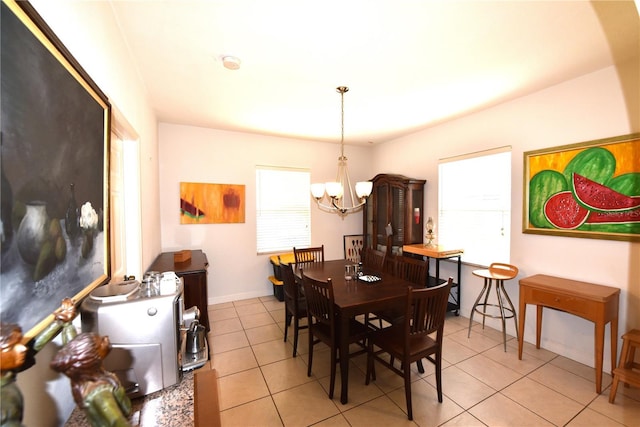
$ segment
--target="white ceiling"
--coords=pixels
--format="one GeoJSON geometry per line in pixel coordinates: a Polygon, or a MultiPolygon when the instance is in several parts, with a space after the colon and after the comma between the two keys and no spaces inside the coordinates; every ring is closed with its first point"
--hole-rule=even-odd
{"type": "Polygon", "coordinates": [[[168,1],[110,0],[159,121],[245,132],[333,142],[340,142],[340,96],[334,88],[344,85],[351,89],[345,96],[345,144],[358,144],[383,142],[541,89],[640,55],[639,17],[634,1],[482,1],[330,0],[318,1],[286,0],[168,1]],[[234,55],[241,59],[241,69],[234,71],[222,67],[222,55],[234,55]]]}

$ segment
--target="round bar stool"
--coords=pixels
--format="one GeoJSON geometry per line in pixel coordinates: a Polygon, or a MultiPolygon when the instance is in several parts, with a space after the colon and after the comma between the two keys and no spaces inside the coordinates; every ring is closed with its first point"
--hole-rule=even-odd
{"type": "Polygon", "coordinates": [[[468,333],[468,339],[470,336],[473,318],[475,312],[483,316],[482,325],[484,330],[486,317],[496,318],[500,318],[502,322],[502,327],[504,347],[506,353],[506,319],[510,318],[514,319],[516,334],[516,338],[518,338],[518,328],[515,309],[504,287],[504,281],[512,279],[516,277],[518,273],[518,268],[512,265],[500,263],[492,263],[488,269],[473,270],[472,275],[484,278],[484,286],[473,306],[471,312],[468,333]],[[488,303],[488,299],[494,279],[497,285],[495,286],[498,304],[494,304],[488,303]],[[487,313],[487,307],[496,307],[500,310],[498,315],[487,313]],[[505,300],[509,306],[505,306],[504,301],[505,300]],[[484,298],[483,302],[479,302],[484,298]]]}

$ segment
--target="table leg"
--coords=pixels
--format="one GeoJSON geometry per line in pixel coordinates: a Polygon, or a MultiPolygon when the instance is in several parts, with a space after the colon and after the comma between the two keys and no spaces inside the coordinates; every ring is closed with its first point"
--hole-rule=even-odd
{"type": "Polygon", "coordinates": [[[595,324],[595,353],[596,387],[596,391],[599,395],[601,393],[602,383],[603,358],[604,346],[604,333],[605,327],[604,322],[596,321],[595,324]]]}
{"type": "Polygon", "coordinates": [[[341,313],[339,314],[340,336],[339,350],[341,383],[341,395],[340,399],[342,404],[346,404],[348,400],[348,388],[349,350],[348,335],[349,337],[349,317],[341,313]]]}
{"type": "Polygon", "coordinates": [[[610,322],[610,330],[611,338],[610,336],[611,344],[611,375],[613,375],[613,371],[616,367],[617,352],[617,348],[618,338],[617,339],[618,331],[618,318],[614,317],[610,322]]]}
{"type": "Polygon", "coordinates": [[[457,298],[457,306],[456,315],[459,315],[461,306],[461,257],[462,256],[458,255],[457,274],[458,283],[457,298]]]}
{"type": "Polygon", "coordinates": [[[536,320],[536,349],[540,349],[541,334],[542,324],[543,306],[541,305],[537,305],[536,308],[537,313],[536,320]]]}
{"type": "Polygon", "coordinates": [[[519,303],[519,308],[520,316],[519,321],[518,352],[518,359],[522,361],[522,357],[524,338],[524,333],[526,313],[526,303],[523,297],[521,295],[519,303]]]}

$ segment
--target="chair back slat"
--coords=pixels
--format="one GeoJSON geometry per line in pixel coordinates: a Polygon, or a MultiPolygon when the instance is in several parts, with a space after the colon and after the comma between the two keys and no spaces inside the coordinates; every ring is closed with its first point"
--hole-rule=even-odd
{"type": "Polygon", "coordinates": [[[325,281],[319,281],[304,275],[304,271],[302,271],[302,278],[305,295],[307,302],[307,309],[310,323],[315,322],[326,325],[331,328],[331,335],[335,337],[334,322],[334,295],[331,277],[325,281]]]}
{"type": "Polygon", "coordinates": [[[450,278],[447,282],[435,287],[420,289],[409,289],[407,296],[407,310],[405,320],[405,331],[408,336],[428,335],[437,332],[436,340],[441,341],[449,294],[454,279],[450,278]]]}
{"type": "Polygon", "coordinates": [[[426,286],[427,266],[427,261],[425,260],[403,256],[396,256],[396,269],[395,274],[400,277],[418,286],[426,286]]]}
{"type": "Polygon", "coordinates": [[[324,262],[324,245],[318,247],[300,248],[293,248],[295,261],[297,265],[298,264],[306,263],[311,262],[324,262]]]}
{"type": "Polygon", "coordinates": [[[363,249],[362,258],[363,267],[378,272],[383,272],[385,269],[385,265],[386,253],[382,251],[377,250],[370,248],[363,249]]]}

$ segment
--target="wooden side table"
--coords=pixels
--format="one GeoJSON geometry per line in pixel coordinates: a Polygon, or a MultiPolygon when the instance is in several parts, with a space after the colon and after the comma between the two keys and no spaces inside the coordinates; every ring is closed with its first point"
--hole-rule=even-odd
{"type": "Polygon", "coordinates": [[[611,372],[615,369],[617,350],[618,312],[620,288],[599,285],[540,274],[521,279],[520,283],[518,357],[522,359],[526,309],[526,304],[533,304],[537,306],[536,335],[536,348],[540,349],[540,343],[543,307],[553,308],[567,312],[591,321],[595,323],[595,352],[596,392],[600,393],[602,389],[602,375],[605,325],[610,322],[611,342],[611,372]]]}
{"type": "Polygon", "coordinates": [[[452,284],[450,302],[449,300],[447,311],[455,311],[455,315],[458,316],[461,304],[461,256],[465,250],[461,249],[453,249],[444,247],[441,245],[431,247],[421,243],[418,244],[403,245],[403,252],[435,259],[435,265],[436,269],[434,277],[429,274],[429,264],[427,264],[427,286],[436,286],[447,281],[440,278],[440,260],[444,259],[457,258],[457,280],[452,284]],[[456,295],[452,294],[455,287],[457,290],[456,295]]]}

